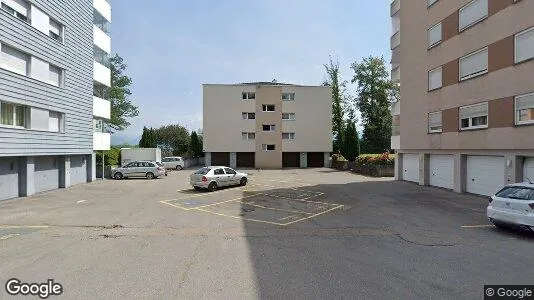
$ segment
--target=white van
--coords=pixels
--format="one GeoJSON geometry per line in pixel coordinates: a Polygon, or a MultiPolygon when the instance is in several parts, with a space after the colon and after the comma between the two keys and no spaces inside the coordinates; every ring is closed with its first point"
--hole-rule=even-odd
{"type": "Polygon", "coordinates": [[[164,157],[161,162],[167,170],[168,169],[182,170],[183,169],[185,165],[184,161],[182,157],[164,157]]]}

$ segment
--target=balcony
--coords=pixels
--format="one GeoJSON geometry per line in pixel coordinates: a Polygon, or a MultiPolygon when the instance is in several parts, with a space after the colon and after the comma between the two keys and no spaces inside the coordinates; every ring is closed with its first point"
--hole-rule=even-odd
{"type": "Polygon", "coordinates": [[[391,104],[391,115],[394,116],[399,116],[400,114],[400,101],[398,101],[391,104]]]}
{"type": "Polygon", "coordinates": [[[400,0],[393,0],[390,6],[390,16],[392,16],[396,14],[400,9],[400,0]]]}
{"type": "Polygon", "coordinates": [[[395,150],[399,150],[400,148],[400,135],[396,135],[398,136],[392,136],[391,139],[391,149],[395,150]]]}
{"type": "Polygon", "coordinates": [[[401,58],[400,47],[398,47],[392,50],[392,54],[390,63],[391,63],[393,68],[394,68],[400,65],[401,58]]]}
{"type": "Polygon", "coordinates": [[[102,150],[110,150],[110,145],[111,135],[110,133],[100,132],[93,132],[93,150],[97,151],[102,150]]]}
{"type": "Polygon", "coordinates": [[[94,80],[108,87],[112,86],[111,85],[111,70],[98,62],[94,61],[94,80]]]}
{"type": "Polygon", "coordinates": [[[93,96],[93,116],[105,119],[110,119],[110,115],[111,105],[110,101],[106,100],[93,96]]]}
{"type": "Polygon", "coordinates": [[[94,9],[98,11],[108,22],[111,22],[111,6],[109,2],[105,0],[93,0],[93,5],[94,9]]]}
{"type": "Polygon", "coordinates": [[[391,38],[391,50],[395,49],[396,48],[400,45],[400,31],[399,29],[391,38]]]}
{"type": "Polygon", "coordinates": [[[111,40],[110,36],[97,26],[93,24],[93,29],[94,45],[101,49],[107,53],[111,53],[111,40]]]}
{"type": "Polygon", "coordinates": [[[391,74],[391,80],[395,83],[400,83],[400,66],[395,67],[397,68],[392,69],[391,74]]]}

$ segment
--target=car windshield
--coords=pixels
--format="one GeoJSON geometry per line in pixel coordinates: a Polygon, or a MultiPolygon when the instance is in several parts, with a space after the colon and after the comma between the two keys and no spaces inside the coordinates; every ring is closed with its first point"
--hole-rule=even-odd
{"type": "Polygon", "coordinates": [[[504,188],[496,194],[497,197],[504,198],[523,200],[534,200],[534,189],[532,188],[525,187],[519,186],[514,186],[510,187],[506,187],[504,188]]]}
{"type": "Polygon", "coordinates": [[[202,168],[198,170],[194,173],[197,174],[202,175],[206,175],[210,170],[209,168],[202,168]]]}

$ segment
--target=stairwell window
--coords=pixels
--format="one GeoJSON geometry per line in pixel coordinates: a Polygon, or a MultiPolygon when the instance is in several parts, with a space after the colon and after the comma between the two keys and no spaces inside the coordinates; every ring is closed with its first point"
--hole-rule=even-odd
{"type": "Polygon", "coordinates": [[[295,113],[282,113],[282,120],[287,121],[294,121],[295,119],[295,113]]]}
{"type": "Polygon", "coordinates": [[[19,19],[23,21],[28,22],[28,18],[29,6],[27,2],[23,0],[1,0],[1,9],[19,19]]]}
{"type": "Polygon", "coordinates": [[[515,97],[515,105],[516,125],[534,124],[534,92],[529,94],[521,95],[515,97]]]}
{"type": "Polygon", "coordinates": [[[255,118],[255,113],[253,113],[243,112],[242,114],[242,118],[245,120],[254,120],[255,118]]]}
{"type": "Polygon", "coordinates": [[[483,103],[461,107],[459,108],[460,130],[468,130],[484,128],[488,128],[488,102],[483,103]]]}
{"type": "Polygon", "coordinates": [[[262,105],[262,108],[263,112],[275,112],[275,105],[264,105],[266,104],[262,105]]]}
{"type": "Polygon", "coordinates": [[[255,98],[255,93],[253,92],[243,92],[242,95],[242,99],[245,100],[254,100],[255,98]]]}
{"type": "Polygon", "coordinates": [[[282,93],[282,100],[285,101],[294,101],[295,99],[295,93],[282,93]]]}
{"type": "Polygon", "coordinates": [[[262,144],[262,151],[275,151],[275,145],[273,144],[262,144]]]}
{"type": "Polygon", "coordinates": [[[276,126],[274,125],[262,125],[263,132],[264,131],[268,132],[272,132],[276,131],[276,126]]]}
{"type": "Polygon", "coordinates": [[[255,133],[247,132],[242,132],[242,139],[245,140],[255,140],[255,133]]]}
{"type": "Polygon", "coordinates": [[[282,139],[285,140],[294,140],[295,138],[295,133],[293,132],[286,132],[282,133],[282,139]]]}

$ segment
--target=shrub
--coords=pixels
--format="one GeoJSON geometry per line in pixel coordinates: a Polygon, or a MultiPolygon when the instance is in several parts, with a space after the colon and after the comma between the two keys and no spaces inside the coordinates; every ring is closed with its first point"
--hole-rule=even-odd
{"type": "Polygon", "coordinates": [[[390,155],[389,151],[378,155],[360,155],[356,160],[356,166],[363,166],[372,164],[377,165],[393,165],[394,163],[394,157],[390,155]]]}

